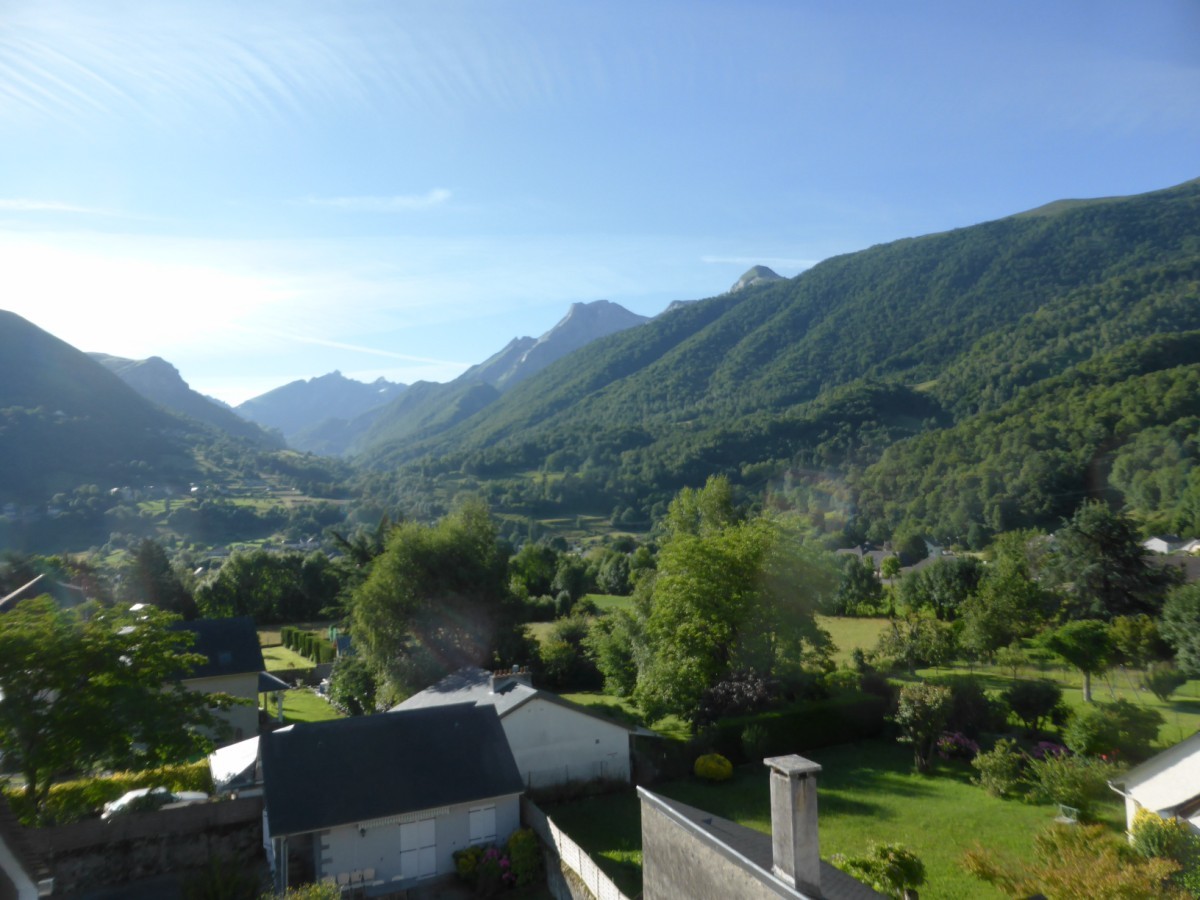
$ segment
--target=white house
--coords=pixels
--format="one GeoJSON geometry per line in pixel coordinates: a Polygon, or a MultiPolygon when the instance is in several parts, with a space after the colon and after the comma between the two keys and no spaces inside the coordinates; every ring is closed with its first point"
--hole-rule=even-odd
{"type": "Polygon", "coordinates": [[[311,881],[328,881],[372,896],[407,890],[427,880],[454,874],[453,852],[475,844],[503,843],[519,826],[521,781],[494,708],[460,705],[288,726],[261,737],[261,760],[265,794],[264,837],[279,888],[311,881]]]}
{"type": "Polygon", "coordinates": [[[1183,547],[1185,543],[1182,539],[1174,535],[1155,535],[1143,541],[1142,545],[1145,550],[1152,553],[1165,554],[1171,553],[1183,547]]]}
{"type": "Polygon", "coordinates": [[[230,723],[232,731],[229,744],[258,734],[258,718],[259,676],[266,668],[254,622],[250,616],[221,619],[206,619],[180,623],[175,627],[194,633],[195,641],[189,652],[203,655],[207,659],[182,680],[188,689],[205,693],[222,693],[249,701],[247,705],[237,705],[216,714],[230,723]]]}
{"type": "Polygon", "coordinates": [[[1127,829],[1131,830],[1136,812],[1140,809],[1149,809],[1164,818],[1177,818],[1188,822],[1195,831],[1200,832],[1200,733],[1197,733],[1144,762],[1110,783],[1111,788],[1125,797],[1127,829]]]}
{"type": "Polygon", "coordinates": [[[533,688],[528,671],[492,673],[480,668],[466,668],[452,674],[393,708],[392,712],[438,707],[466,702],[495,708],[526,787],[537,787],[601,778],[627,782],[631,780],[630,739],[633,729],[565,700],[553,693],[533,688]]]}

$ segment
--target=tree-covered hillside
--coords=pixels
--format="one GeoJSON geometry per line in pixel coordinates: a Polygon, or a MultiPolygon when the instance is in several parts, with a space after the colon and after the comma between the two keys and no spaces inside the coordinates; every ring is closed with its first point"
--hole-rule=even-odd
{"type": "MultiPolygon", "coordinates": [[[[1200,267],[1200,181],[1136,197],[1061,204],[955,231],[900,241],[825,261],[798,277],[679,307],[638,328],[605,338],[555,363],[484,409],[433,436],[376,434],[360,460],[370,466],[421,474],[400,490],[428,492],[450,479],[471,476],[500,506],[534,514],[629,509],[634,521],[660,514],[672,492],[721,471],[757,490],[790,472],[806,481],[829,481],[856,491],[861,508],[888,529],[906,520],[948,534],[977,522],[978,529],[1054,520],[1065,504],[1024,501],[993,523],[969,506],[946,524],[921,513],[919,498],[874,493],[902,489],[906,483],[858,473],[903,440],[954,441],[974,415],[997,415],[1024,392],[1086,361],[1120,351],[1128,342],[1200,328],[1197,277],[1200,267]],[[918,437],[951,427],[944,437],[918,437]]],[[[981,489],[1011,495],[1033,482],[1040,493],[1082,496],[1112,487],[1080,449],[1060,466],[1031,461],[1022,479],[981,489]]],[[[985,448],[960,448],[962,471],[980,465],[985,448]]],[[[1049,386],[1026,402],[1052,404],[1056,395],[1049,386]]],[[[822,501],[808,493],[801,499],[820,508],[822,501]]],[[[1020,405],[1010,415],[1032,415],[1020,405]]]]}

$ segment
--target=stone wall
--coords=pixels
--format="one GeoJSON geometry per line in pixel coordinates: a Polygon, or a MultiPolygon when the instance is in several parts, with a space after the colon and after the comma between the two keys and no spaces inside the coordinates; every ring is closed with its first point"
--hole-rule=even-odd
{"type": "Polygon", "coordinates": [[[183,808],[120,816],[107,823],[98,819],[31,832],[49,861],[55,880],[55,895],[69,895],[85,890],[123,885],[163,875],[206,869],[212,860],[220,860],[228,864],[259,865],[264,857],[262,845],[262,797],[255,797],[209,803],[183,808]]]}

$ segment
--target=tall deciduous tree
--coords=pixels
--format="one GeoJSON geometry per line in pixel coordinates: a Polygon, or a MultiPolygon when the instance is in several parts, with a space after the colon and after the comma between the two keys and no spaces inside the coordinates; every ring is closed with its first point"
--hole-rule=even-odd
{"type": "Polygon", "coordinates": [[[703,692],[733,672],[744,669],[772,675],[784,660],[799,664],[805,649],[827,645],[829,637],[817,627],[814,615],[820,596],[835,589],[836,575],[824,556],[804,545],[797,535],[778,521],[762,517],[740,522],[732,504],[727,480],[714,477],[701,491],[685,490],[672,505],[667,518],[668,535],[662,544],[646,622],[635,697],[650,716],[672,712],[693,721],[703,692]]]}
{"type": "Polygon", "coordinates": [[[1083,676],[1083,702],[1092,702],[1091,676],[1107,670],[1116,649],[1108,624],[1099,620],[1092,619],[1071,621],[1054,630],[1044,633],[1042,641],[1046,647],[1080,670],[1083,676]]]}
{"type": "MultiPolygon", "coordinates": [[[[184,689],[179,678],[204,657],[187,652],[194,637],[190,631],[167,628],[177,617],[150,607],[134,613],[124,608],[59,608],[48,596],[25,601],[0,618],[0,753],[24,777],[26,797],[40,809],[55,777],[88,772],[98,767],[140,768],[179,760],[212,747],[204,732],[218,726],[209,708],[215,697],[184,689]]],[[[215,698],[216,705],[228,705],[229,698],[215,698]]]]}
{"type": "Polygon", "coordinates": [[[1159,631],[1175,651],[1177,664],[1180,670],[1193,677],[1200,677],[1200,584],[1191,584],[1174,590],[1164,606],[1159,631]]]}
{"type": "Polygon", "coordinates": [[[510,656],[527,649],[514,643],[516,612],[508,587],[507,554],[502,550],[486,506],[481,501],[469,500],[434,526],[407,521],[393,529],[383,554],[375,560],[369,577],[351,598],[351,619],[356,641],[370,664],[406,690],[419,689],[461,666],[524,663],[532,660],[510,656]]]}

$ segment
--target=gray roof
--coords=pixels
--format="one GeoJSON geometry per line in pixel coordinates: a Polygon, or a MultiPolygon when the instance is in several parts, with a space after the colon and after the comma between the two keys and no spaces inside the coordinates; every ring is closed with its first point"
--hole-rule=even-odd
{"type": "Polygon", "coordinates": [[[250,616],[220,619],[202,619],[178,623],[174,627],[192,632],[197,636],[189,652],[201,654],[207,658],[207,663],[196,667],[186,678],[198,678],[260,672],[266,669],[254,621],[250,616]]]}
{"type": "MultiPolygon", "coordinates": [[[[777,885],[783,884],[772,875],[773,861],[772,836],[755,830],[688,805],[639,788],[639,794],[674,817],[690,823],[712,844],[741,857],[777,885]]],[[[823,859],[820,863],[821,900],[877,900],[884,896],[823,859]]],[[[808,896],[792,889],[792,894],[798,898],[808,896]]]]}
{"type": "Polygon", "coordinates": [[[296,834],[434,808],[520,793],[524,785],[494,708],[461,704],[445,707],[293,725],[263,736],[260,747],[268,818],[272,835],[296,834]]]}
{"type": "Polygon", "coordinates": [[[544,700],[607,723],[627,731],[640,731],[632,727],[562,698],[551,692],[538,689],[513,679],[504,679],[502,685],[494,694],[491,689],[492,675],[487,669],[467,667],[450,674],[432,686],[410,697],[393,708],[392,712],[441,707],[449,704],[472,703],[483,706],[493,706],[501,718],[535,698],[544,700]]]}

